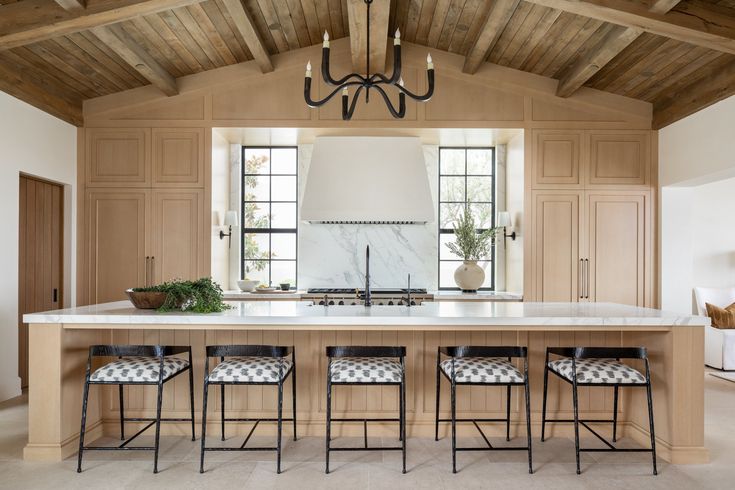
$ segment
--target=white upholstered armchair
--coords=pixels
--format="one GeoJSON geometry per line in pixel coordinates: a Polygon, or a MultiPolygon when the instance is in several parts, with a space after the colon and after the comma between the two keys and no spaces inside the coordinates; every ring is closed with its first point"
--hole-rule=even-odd
{"type": "MultiPolygon", "coordinates": [[[[705,364],[714,368],[726,370],[735,370],[735,329],[719,329],[712,327],[705,327],[705,364]]],[[[706,303],[724,308],[735,302],[735,287],[729,288],[711,288],[699,287],[694,290],[699,315],[707,316],[706,303]]]]}

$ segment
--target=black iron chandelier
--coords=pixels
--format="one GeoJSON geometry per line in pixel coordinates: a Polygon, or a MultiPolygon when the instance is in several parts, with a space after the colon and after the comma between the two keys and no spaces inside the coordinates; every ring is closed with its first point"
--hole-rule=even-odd
{"type": "Polygon", "coordinates": [[[325,30],[322,52],[321,74],[324,81],[329,85],[337,87],[321,100],[312,100],[311,95],[312,69],[310,60],[306,66],[304,89],[304,97],[307,105],[313,108],[319,107],[325,104],[341,91],[342,97],[342,120],[350,120],[354,113],[361,92],[365,89],[365,103],[369,102],[369,97],[371,89],[376,91],[380,94],[392,116],[399,119],[405,116],[406,109],[405,96],[407,95],[418,102],[426,102],[432,97],[434,90],[434,68],[431,55],[427,54],[427,71],[428,89],[425,95],[416,95],[405,88],[401,73],[401,59],[400,30],[396,30],[394,40],[393,74],[389,77],[379,73],[370,74],[370,6],[373,0],[364,0],[367,10],[367,25],[366,73],[365,77],[358,73],[351,73],[337,80],[331,77],[329,66],[330,46],[328,34],[325,30]],[[399,106],[397,110],[382,85],[395,86],[399,93],[399,106]],[[357,87],[351,103],[349,99],[349,90],[350,86],[357,87]]]}

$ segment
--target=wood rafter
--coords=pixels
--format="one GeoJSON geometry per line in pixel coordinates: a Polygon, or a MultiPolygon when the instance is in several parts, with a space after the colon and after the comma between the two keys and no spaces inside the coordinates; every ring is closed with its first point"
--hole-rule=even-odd
{"type": "Polygon", "coordinates": [[[482,28],[479,33],[474,43],[466,56],[463,68],[464,73],[474,74],[497,42],[509,21],[519,4],[521,0],[495,0],[488,13],[482,28]]]}
{"type": "Polygon", "coordinates": [[[659,129],[683,118],[728,97],[735,95],[735,61],[730,61],[729,63],[713,70],[705,70],[696,81],[661,100],[654,103],[654,109],[652,125],[654,129],[659,129]]]}
{"type": "Polygon", "coordinates": [[[56,3],[66,10],[72,11],[75,10],[82,10],[86,8],[86,0],[55,0],[56,3]]]}
{"type": "Polygon", "coordinates": [[[86,30],[100,26],[108,25],[174,8],[198,3],[203,0],[130,0],[108,1],[93,4],[84,9],[66,10],[53,0],[27,0],[0,6],[0,50],[8,49],[86,30]]]}
{"type": "Polygon", "coordinates": [[[390,12],[390,0],[373,0],[370,9],[370,23],[368,27],[365,0],[347,0],[349,31],[353,71],[360,73],[364,73],[366,69],[367,53],[367,29],[370,29],[370,51],[369,56],[371,71],[383,71],[385,67],[388,33],[388,24],[390,12]]]}
{"type": "Polygon", "coordinates": [[[615,24],[640,30],[695,45],[735,55],[735,19],[711,9],[701,7],[697,9],[697,16],[687,12],[671,11],[665,14],[649,11],[643,6],[623,0],[527,0],[532,3],[615,24]]]}
{"type": "MultiPolygon", "coordinates": [[[[568,97],[572,95],[600,70],[632,43],[644,32],[637,28],[616,26],[587,53],[572,66],[560,80],[557,89],[557,96],[568,97]]],[[[656,0],[650,8],[650,12],[664,13],[672,9],[680,0],[656,0]]]]}
{"type": "Polygon", "coordinates": [[[140,46],[118,25],[94,27],[91,31],[106,45],[127,63],[155,86],[162,90],[165,94],[170,96],[179,94],[176,81],[159,63],[140,46]]]}
{"type": "Polygon", "coordinates": [[[273,71],[274,69],[270,56],[249,12],[243,6],[240,0],[220,0],[229,13],[251,52],[256,62],[264,73],[273,71]]]}
{"type": "Polygon", "coordinates": [[[0,90],[9,94],[43,111],[78,127],[83,126],[83,116],[81,102],[76,103],[54,93],[53,87],[44,86],[42,81],[37,80],[18,68],[0,59],[0,90]]]}

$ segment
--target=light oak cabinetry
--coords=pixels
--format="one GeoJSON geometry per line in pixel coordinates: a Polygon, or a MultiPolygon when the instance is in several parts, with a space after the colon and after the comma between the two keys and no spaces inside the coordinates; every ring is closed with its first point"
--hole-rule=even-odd
{"type": "Polygon", "coordinates": [[[115,128],[87,128],[86,132],[84,221],[85,261],[82,268],[86,283],[85,294],[80,295],[79,303],[93,304],[125,299],[125,288],[150,285],[173,279],[194,279],[207,274],[208,268],[205,243],[205,185],[204,130],[200,128],[149,128],[137,129],[115,128]]]}
{"type": "Polygon", "coordinates": [[[526,298],[537,301],[576,301],[613,302],[641,306],[653,306],[652,209],[650,132],[617,130],[534,130],[531,137],[530,191],[531,256],[527,263],[531,268],[531,282],[526,298]]]}

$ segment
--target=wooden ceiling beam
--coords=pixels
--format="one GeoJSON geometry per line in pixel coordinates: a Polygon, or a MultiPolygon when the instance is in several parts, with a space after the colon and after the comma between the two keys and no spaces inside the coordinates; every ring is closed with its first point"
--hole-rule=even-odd
{"type": "Polygon", "coordinates": [[[53,93],[53,91],[40,85],[37,80],[31,78],[23,71],[0,60],[0,90],[9,94],[47,113],[78,127],[83,126],[83,115],[81,103],[74,103],[53,93]]]}
{"type": "Polygon", "coordinates": [[[477,38],[467,54],[463,67],[463,73],[474,74],[497,42],[509,21],[519,4],[521,0],[494,0],[492,5],[488,12],[482,28],[479,33],[477,38]]]}
{"type": "MultiPolygon", "coordinates": [[[[636,28],[616,26],[605,36],[584,56],[579,59],[565,74],[560,80],[557,89],[556,95],[560,97],[569,97],[580,88],[599,71],[640,36],[644,32],[636,28]]],[[[650,8],[650,12],[664,13],[673,8],[680,0],[656,0],[650,8]]]]}
{"type": "MultiPolygon", "coordinates": [[[[67,10],[53,0],[26,0],[0,6],[0,50],[13,48],[57,37],[91,29],[95,27],[113,24],[134,18],[201,2],[202,0],[107,0],[94,3],[83,9],[67,10]]],[[[72,0],[64,0],[65,4],[72,0]]]]}
{"type": "Polygon", "coordinates": [[[370,29],[370,48],[369,59],[372,72],[382,72],[385,68],[388,39],[388,26],[390,11],[390,0],[373,0],[370,6],[370,25],[367,27],[367,12],[365,0],[347,0],[351,54],[353,71],[364,74],[366,70],[367,56],[367,29],[370,29]]]}
{"type": "Polygon", "coordinates": [[[660,101],[654,103],[652,125],[654,129],[660,129],[668,125],[735,94],[735,62],[731,62],[711,72],[707,71],[691,84],[660,101]]]}
{"type": "Polygon", "coordinates": [[[274,68],[265,44],[258,31],[250,14],[244,7],[241,0],[220,0],[229,13],[258,65],[263,73],[272,72],[274,68]]]}
{"type": "Polygon", "coordinates": [[[86,8],[86,0],[55,0],[56,3],[66,10],[72,11],[75,10],[82,10],[86,8]]]}
{"type": "Polygon", "coordinates": [[[96,27],[91,30],[104,44],[117,54],[127,63],[155,86],[169,96],[178,95],[178,88],[175,78],[171,75],[150,55],[139,45],[118,25],[96,27]]]}
{"type": "Polygon", "coordinates": [[[624,0],[527,0],[532,3],[603,21],[665,37],[726,53],[735,54],[735,19],[711,8],[702,7],[697,9],[697,16],[687,12],[671,11],[665,14],[649,11],[643,6],[624,0]]]}

